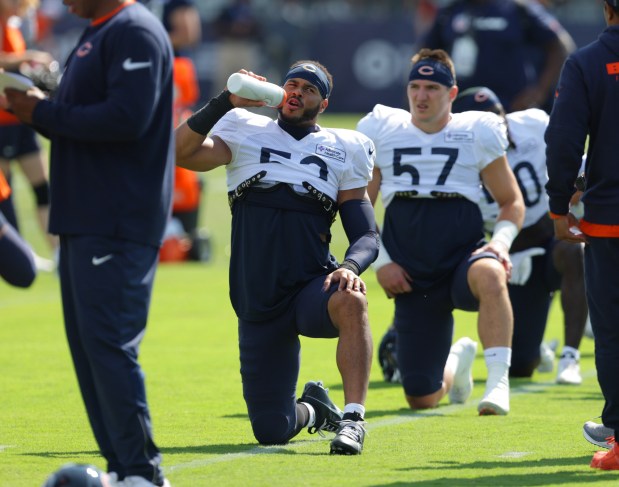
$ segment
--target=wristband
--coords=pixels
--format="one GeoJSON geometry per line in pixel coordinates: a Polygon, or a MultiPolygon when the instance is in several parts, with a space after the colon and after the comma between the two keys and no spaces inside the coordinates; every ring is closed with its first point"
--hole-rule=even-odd
{"type": "Polygon", "coordinates": [[[491,240],[492,241],[500,242],[504,244],[509,251],[513,242],[519,232],[518,227],[512,221],[506,220],[501,220],[496,223],[491,240]]]}
{"type": "Polygon", "coordinates": [[[229,111],[234,108],[229,99],[230,93],[228,90],[223,90],[217,97],[213,98],[203,107],[187,119],[187,124],[190,129],[199,134],[206,136],[217,122],[229,111]]]}
{"type": "Polygon", "coordinates": [[[359,267],[354,261],[347,259],[345,259],[339,266],[339,268],[344,268],[351,271],[356,275],[359,276],[361,272],[359,267]]]}
{"type": "Polygon", "coordinates": [[[372,263],[372,267],[375,272],[384,266],[393,262],[382,241],[379,236],[379,249],[378,256],[374,262],[372,263]]]}

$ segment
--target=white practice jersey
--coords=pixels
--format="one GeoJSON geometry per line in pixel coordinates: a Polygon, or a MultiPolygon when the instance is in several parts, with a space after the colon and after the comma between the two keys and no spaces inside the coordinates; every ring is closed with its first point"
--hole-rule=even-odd
{"type": "Polygon", "coordinates": [[[232,162],[226,166],[228,191],[236,189],[239,185],[263,170],[267,173],[260,182],[285,183],[292,185],[296,190],[303,192],[302,182],[307,182],[323,193],[337,201],[338,191],[365,187],[371,179],[375,155],[374,144],[366,137],[355,130],[320,128],[318,132],[311,133],[298,141],[280,127],[277,122],[266,116],[256,114],[244,109],[233,109],[217,122],[212,131],[210,136],[218,136],[227,144],[232,153],[232,162]]]}
{"type": "MultiPolygon", "coordinates": [[[[507,153],[508,162],[517,180],[523,195],[526,211],[523,229],[536,223],[548,210],[548,197],[545,190],[545,185],[548,180],[546,164],[546,145],[544,139],[544,135],[549,119],[548,114],[540,109],[528,109],[507,114],[508,130],[515,147],[509,147],[507,153]]],[[[480,202],[480,207],[484,221],[485,228],[488,232],[492,232],[499,210],[498,206],[485,190],[480,202]]]]}
{"type": "Polygon", "coordinates": [[[464,197],[476,203],[481,199],[480,172],[489,164],[505,153],[508,144],[505,126],[497,115],[487,112],[468,112],[453,114],[450,121],[440,132],[428,134],[413,125],[409,111],[389,107],[379,104],[358,123],[357,129],[372,139],[376,145],[376,164],[381,172],[381,191],[384,208],[388,206],[397,192],[405,192],[410,196],[422,198],[435,198],[464,197]]]}

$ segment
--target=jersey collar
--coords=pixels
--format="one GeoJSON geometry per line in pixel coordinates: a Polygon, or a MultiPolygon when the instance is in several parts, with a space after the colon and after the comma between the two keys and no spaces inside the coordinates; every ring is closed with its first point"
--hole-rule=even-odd
{"type": "Polygon", "coordinates": [[[277,122],[280,128],[297,140],[301,140],[303,138],[308,134],[320,131],[320,127],[316,124],[311,126],[306,127],[302,127],[290,124],[279,119],[278,118],[277,122]]]}
{"type": "Polygon", "coordinates": [[[130,5],[135,3],[136,0],[127,0],[116,8],[107,14],[91,21],[90,25],[94,27],[100,25],[108,20],[114,16],[124,8],[130,5]]]}

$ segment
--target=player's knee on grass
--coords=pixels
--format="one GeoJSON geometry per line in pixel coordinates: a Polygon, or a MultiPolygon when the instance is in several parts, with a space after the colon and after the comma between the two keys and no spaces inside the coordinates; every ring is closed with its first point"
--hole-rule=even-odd
{"type": "Polygon", "coordinates": [[[291,422],[290,418],[283,414],[276,412],[264,412],[254,417],[251,422],[254,436],[259,443],[263,445],[269,445],[286,444],[296,433],[294,426],[296,425],[291,422]]]}
{"type": "Polygon", "coordinates": [[[539,359],[535,361],[521,362],[514,363],[513,360],[509,370],[509,376],[515,378],[528,378],[532,377],[534,371],[539,363],[539,359]]]}
{"type": "Polygon", "coordinates": [[[432,394],[437,391],[437,382],[432,380],[429,376],[418,374],[407,374],[402,377],[402,384],[409,404],[412,408],[423,409],[433,407],[437,404],[434,399],[421,399],[432,394]]]}

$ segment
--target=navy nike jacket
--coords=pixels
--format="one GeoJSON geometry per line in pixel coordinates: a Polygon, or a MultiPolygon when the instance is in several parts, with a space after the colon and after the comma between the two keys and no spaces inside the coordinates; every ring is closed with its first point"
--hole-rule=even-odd
{"type": "Polygon", "coordinates": [[[38,103],[33,114],[33,124],[51,139],[50,174],[51,200],[49,231],[55,234],[66,235],[93,234],[130,240],[152,245],[160,245],[172,199],[174,158],[172,115],[173,83],[173,54],[167,33],[158,20],[142,4],[136,3],[122,8],[113,15],[94,20],[86,29],[68,60],[55,99],[38,103]]]}

